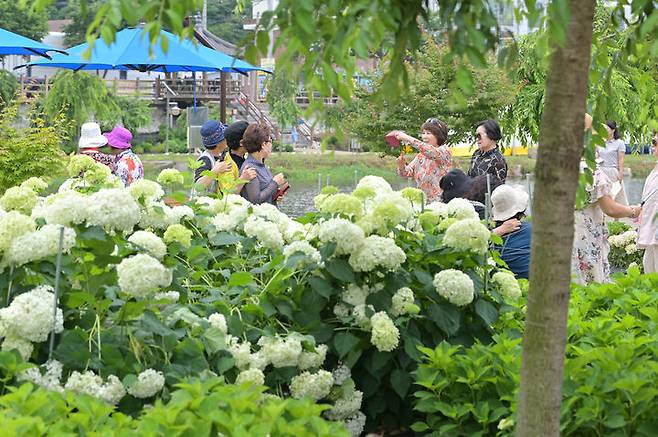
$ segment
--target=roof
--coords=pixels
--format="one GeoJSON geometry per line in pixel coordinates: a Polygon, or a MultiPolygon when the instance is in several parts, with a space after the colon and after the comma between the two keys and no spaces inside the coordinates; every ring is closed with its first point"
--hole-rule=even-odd
{"type": "Polygon", "coordinates": [[[194,36],[199,42],[205,46],[221,52],[231,56],[235,56],[237,51],[237,46],[215,35],[206,28],[202,27],[199,23],[194,27],[194,36]]]}

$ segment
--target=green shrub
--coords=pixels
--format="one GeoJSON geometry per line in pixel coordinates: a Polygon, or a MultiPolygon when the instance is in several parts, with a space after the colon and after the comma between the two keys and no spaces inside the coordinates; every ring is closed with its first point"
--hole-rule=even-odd
{"type": "Polygon", "coordinates": [[[225,385],[219,377],[203,381],[194,378],[178,385],[168,402],[156,401],[152,408],[146,409],[139,416],[132,418],[117,411],[110,405],[86,395],[63,394],[34,387],[30,382],[9,390],[11,392],[0,397],[0,421],[5,435],[133,435],[258,436],[324,436],[329,437],[349,435],[342,424],[326,421],[319,416],[323,408],[307,400],[282,399],[262,396],[263,389],[252,385],[225,385]]]}
{"type": "Polygon", "coordinates": [[[18,113],[18,103],[3,109],[0,113],[0,170],[0,194],[8,188],[36,175],[55,176],[62,173],[64,168],[64,154],[59,145],[66,139],[67,126],[61,116],[55,118],[49,126],[32,110],[28,116],[29,127],[24,128],[18,128],[13,125],[18,113]]]}
{"type": "MultiPolygon", "coordinates": [[[[654,293],[658,286],[658,274],[642,275],[635,269],[613,284],[595,284],[585,287],[574,287],[570,312],[561,415],[561,430],[563,435],[584,436],[628,435],[646,436],[655,435],[658,424],[655,412],[658,407],[658,391],[654,386],[658,373],[656,362],[658,347],[658,296],[654,293]]],[[[511,435],[514,430],[514,417],[520,369],[521,347],[519,335],[511,330],[494,337],[494,344],[488,346],[480,345],[464,348],[443,343],[434,349],[422,348],[425,361],[415,373],[415,383],[421,387],[415,394],[417,401],[415,409],[424,415],[424,419],[414,424],[413,429],[433,435],[511,435]]]]}
{"type": "Polygon", "coordinates": [[[9,104],[15,99],[19,84],[17,78],[13,74],[8,71],[4,70],[0,70],[0,109],[9,104]]]}

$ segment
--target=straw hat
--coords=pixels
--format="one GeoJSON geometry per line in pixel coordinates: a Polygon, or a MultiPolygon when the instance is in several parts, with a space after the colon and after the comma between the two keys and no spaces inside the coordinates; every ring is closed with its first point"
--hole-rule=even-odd
{"type": "Polygon", "coordinates": [[[86,122],[81,127],[81,135],[79,140],[78,145],[80,149],[96,148],[101,147],[107,144],[108,142],[107,138],[102,135],[100,127],[98,123],[92,122],[86,122]]]}
{"type": "Polygon", "coordinates": [[[492,210],[492,217],[494,221],[504,221],[509,219],[517,214],[526,210],[528,206],[529,195],[521,187],[513,187],[509,185],[501,185],[493,191],[491,196],[492,210]]]}

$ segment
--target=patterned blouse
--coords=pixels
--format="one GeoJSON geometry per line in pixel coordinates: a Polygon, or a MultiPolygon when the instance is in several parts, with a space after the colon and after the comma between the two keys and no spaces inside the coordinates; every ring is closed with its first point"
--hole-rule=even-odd
{"type": "Polygon", "coordinates": [[[144,171],[142,163],[138,156],[133,153],[131,149],[129,149],[116,156],[116,174],[122,181],[126,187],[136,180],[144,178],[144,171]]]}
{"type": "Polygon", "coordinates": [[[95,149],[87,149],[79,152],[81,154],[86,155],[90,157],[99,163],[103,164],[110,168],[110,170],[115,174],[116,167],[115,160],[115,156],[101,152],[95,149]]]}
{"type": "Polygon", "coordinates": [[[467,176],[474,177],[489,173],[503,183],[505,182],[507,175],[508,169],[506,161],[499,148],[495,146],[495,148],[485,152],[483,152],[479,149],[473,153],[471,160],[470,168],[467,176]]]}
{"type": "Polygon", "coordinates": [[[414,140],[411,144],[420,151],[411,162],[402,169],[398,169],[398,174],[403,177],[408,178],[414,178],[418,187],[425,193],[428,203],[439,200],[442,191],[439,185],[440,179],[452,168],[452,157],[450,149],[445,145],[436,147],[418,140],[414,140]]]}

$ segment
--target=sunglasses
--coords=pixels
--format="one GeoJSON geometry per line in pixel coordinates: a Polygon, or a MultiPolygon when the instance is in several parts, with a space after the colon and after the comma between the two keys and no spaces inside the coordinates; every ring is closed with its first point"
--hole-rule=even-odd
{"type": "Polygon", "coordinates": [[[425,123],[428,124],[435,124],[439,125],[440,124],[440,120],[436,118],[428,118],[425,123]]]}

